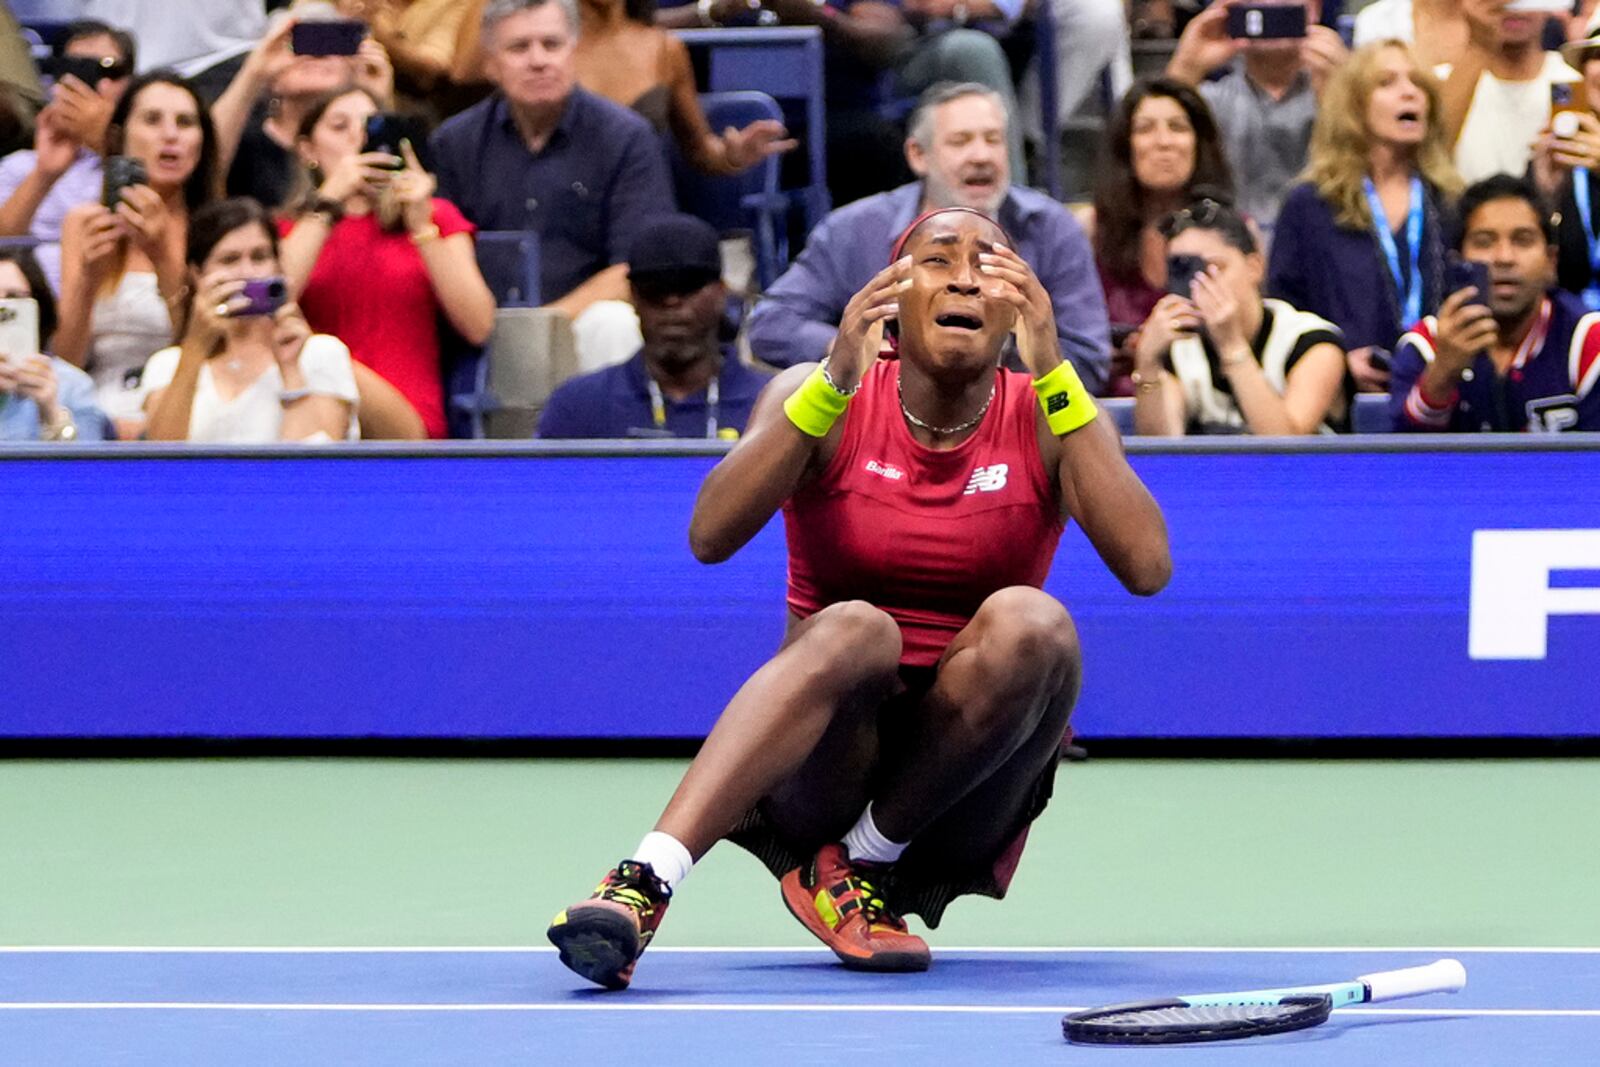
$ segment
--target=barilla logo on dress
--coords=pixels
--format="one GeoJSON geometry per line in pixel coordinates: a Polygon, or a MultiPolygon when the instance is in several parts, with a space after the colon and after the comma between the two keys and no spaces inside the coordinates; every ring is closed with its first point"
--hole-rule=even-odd
{"type": "Polygon", "coordinates": [[[905,478],[905,472],[899,468],[889,464],[885,464],[875,460],[868,460],[864,466],[867,472],[875,474],[892,481],[897,481],[905,478]]]}
{"type": "Polygon", "coordinates": [[[972,495],[979,492],[992,492],[1001,489],[1007,484],[1008,464],[1001,463],[987,466],[979,466],[972,473],[963,495],[972,495]]]}

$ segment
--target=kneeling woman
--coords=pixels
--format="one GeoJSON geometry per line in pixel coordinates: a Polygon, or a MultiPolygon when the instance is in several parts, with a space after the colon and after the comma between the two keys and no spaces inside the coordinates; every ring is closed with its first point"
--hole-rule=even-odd
{"type": "Polygon", "coordinates": [[[356,382],[348,349],[334,337],[313,334],[294,304],[281,304],[284,289],[276,230],[264,209],[252,199],[226,200],[199,211],[189,225],[186,255],[191,296],[179,330],[180,343],[152,355],[142,375],[150,439],[253,443],[338,440],[355,435],[356,382]],[[266,296],[275,287],[276,299],[266,296]]]}
{"type": "Polygon", "coordinates": [[[558,914],[548,933],[569,968],[603,986],[623,989],[689,867],[724,836],[750,849],[781,879],[783,899],[793,914],[850,967],[919,971],[929,964],[928,947],[899,917],[915,912],[934,928],[950,898],[969,892],[1003,896],[1030,822],[1044,807],[1080,678],[1079,652],[1073,623],[1060,603],[1041,591],[1066,519],[1076,519],[1118,579],[1137,594],[1157,593],[1171,574],[1164,522],[1157,506],[1126,462],[1116,433],[1059,353],[1049,296],[994,222],[971,210],[948,208],[915,221],[896,247],[895,261],[851,300],[826,363],[792,367],[763,390],[744,437],[704,482],[691,522],[690,545],[703,562],[726,560],[783,508],[790,546],[789,629],[780,649],[734,696],[652,831],[588,899],[558,914]],[[1002,346],[1012,332],[1032,377],[998,369],[1002,346]],[[898,320],[898,360],[877,362],[886,324],[898,320]]]}

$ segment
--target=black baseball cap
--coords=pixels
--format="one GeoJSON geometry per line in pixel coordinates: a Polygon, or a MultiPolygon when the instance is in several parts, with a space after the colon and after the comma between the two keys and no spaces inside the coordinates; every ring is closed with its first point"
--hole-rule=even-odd
{"type": "Polygon", "coordinates": [[[688,214],[674,213],[652,217],[636,232],[628,248],[629,280],[647,290],[670,293],[692,292],[721,277],[722,269],[718,233],[708,222],[688,214]]]}

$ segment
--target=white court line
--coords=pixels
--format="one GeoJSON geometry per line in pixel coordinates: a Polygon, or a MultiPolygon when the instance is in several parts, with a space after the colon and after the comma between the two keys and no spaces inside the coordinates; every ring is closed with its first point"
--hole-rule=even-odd
{"type": "MultiPolygon", "coordinates": [[[[658,1003],[492,1003],[470,1004],[416,1003],[363,1003],[99,1002],[0,1002],[0,1011],[184,1011],[368,1013],[576,1012],[815,1013],[902,1014],[1063,1014],[1084,1009],[1080,1006],[931,1005],[923,1004],[881,1005],[844,1004],[658,1003]]],[[[1349,1008],[1337,1010],[1339,1015],[1440,1017],[1600,1018],[1600,1009],[1405,1009],[1349,1008]]]]}
{"type": "MultiPolygon", "coordinates": [[[[1145,946],[1123,947],[1093,946],[959,946],[951,947],[935,946],[936,954],[1340,954],[1402,954],[1409,953],[1536,954],[1569,955],[1600,954],[1600,947],[1469,946],[1410,946],[1388,947],[1356,946],[1290,947],[1214,946],[1145,946]]],[[[553,953],[557,950],[551,945],[502,946],[166,946],[48,945],[40,946],[0,946],[0,954],[95,953],[158,954],[414,954],[439,953],[482,954],[511,953],[553,953]]],[[[826,947],[813,944],[794,946],[653,946],[652,956],[668,953],[715,954],[827,953],[826,947]]]]}

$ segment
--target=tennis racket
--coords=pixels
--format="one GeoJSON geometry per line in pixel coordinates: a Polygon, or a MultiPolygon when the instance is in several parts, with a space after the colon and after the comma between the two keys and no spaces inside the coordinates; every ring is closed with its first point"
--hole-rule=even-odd
{"type": "Polygon", "coordinates": [[[1428,965],[1365,975],[1347,983],[1189,996],[1097,1008],[1065,1015],[1062,1022],[1064,1036],[1071,1042],[1102,1044],[1158,1044],[1224,1040],[1288,1032],[1312,1027],[1326,1020],[1333,1008],[1445,992],[1454,993],[1465,987],[1466,972],[1459,960],[1444,959],[1428,965]]]}

